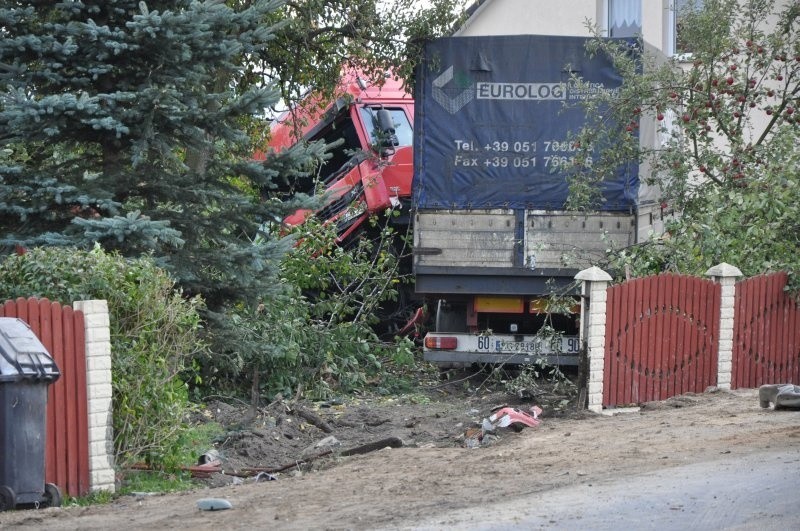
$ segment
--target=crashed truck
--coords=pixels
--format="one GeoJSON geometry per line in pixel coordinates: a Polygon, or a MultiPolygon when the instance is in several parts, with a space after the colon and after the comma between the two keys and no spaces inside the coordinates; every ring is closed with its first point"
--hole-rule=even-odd
{"type": "MultiPolygon", "coordinates": [[[[289,227],[301,225],[311,215],[322,221],[336,224],[338,243],[342,244],[359,234],[371,214],[380,214],[393,207],[405,212],[405,217],[393,218],[395,223],[407,226],[412,181],[413,99],[403,88],[402,81],[389,76],[380,84],[372,84],[354,70],[343,75],[336,99],[326,105],[319,105],[312,95],[300,106],[281,115],[271,127],[268,149],[279,152],[302,141],[311,142],[319,141],[332,146],[328,151],[329,157],[313,175],[283,185],[279,191],[287,194],[299,192],[308,194],[325,193],[325,204],[317,212],[301,208],[282,221],[289,227]]],[[[253,158],[263,160],[268,154],[259,151],[253,158]]]]}
{"type": "Polygon", "coordinates": [[[413,332],[425,320],[424,358],[445,367],[478,363],[530,363],[538,358],[559,365],[577,364],[580,347],[577,295],[571,316],[550,316],[561,335],[555,344],[546,344],[536,335],[544,323],[551,291],[567,289],[577,271],[602,258],[608,246],[625,247],[649,232],[662,213],[639,182],[637,165],[622,166],[616,174],[604,176],[602,209],[582,216],[563,210],[568,191],[567,169],[576,149],[568,138],[586,122],[582,109],[570,104],[601,90],[615,90],[621,80],[603,57],[587,57],[584,37],[527,36],[452,37],[428,43],[417,76],[416,101],[404,90],[402,81],[389,77],[380,85],[371,84],[354,72],[343,77],[338,98],[326,105],[301,108],[280,117],[271,129],[270,149],[281,151],[302,140],[338,144],[316,174],[305,181],[291,183],[291,192],[325,191],[327,200],[317,211],[299,210],[283,220],[287,226],[297,226],[311,216],[336,225],[338,242],[343,245],[362,235],[370,215],[383,215],[389,208],[401,214],[389,218],[401,236],[413,223],[413,292],[398,298],[393,333],[413,332]],[[569,81],[576,72],[586,81],[580,88],[569,81]]]}
{"type": "Polygon", "coordinates": [[[415,96],[413,212],[413,269],[416,293],[426,301],[431,315],[430,331],[424,337],[424,358],[443,367],[490,363],[528,364],[540,359],[555,365],[577,365],[579,360],[580,302],[573,284],[576,273],[602,259],[607,248],[629,246],[648,233],[661,209],[640,183],[637,164],[621,165],[614,174],[602,175],[602,203],[598,210],[582,214],[565,210],[569,189],[567,174],[578,147],[570,139],[588,120],[579,102],[603,91],[614,91],[622,81],[606,57],[587,55],[582,37],[516,35],[441,38],[427,44],[418,72],[415,96]],[[551,316],[554,327],[563,333],[545,341],[537,333],[545,323],[549,296],[560,289],[574,296],[575,304],[569,315],[551,316]],[[575,73],[584,80],[580,83],[573,82],[575,73]]]}
{"type": "MultiPolygon", "coordinates": [[[[312,94],[297,107],[281,115],[271,126],[268,150],[253,155],[256,160],[267,158],[270,151],[279,152],[301,142],[322,142],[330,147],[327,152],[329,156],[319,167],[315,174],[279,186],[278,192],[288,196],[300,192],[312,195],[323,195],[323,205],[316,210],[300,209],[282,220],[286,228],[300,226],[312,215],[321,222],[335,225],[337,244],[347,247],[357,239],[369,234],[370,216],[378,216],[395,229],[397,252],[402,255],[410,220],[411,185],[413,172],[412,157],[414,103],[400,79],[388,75],[378,83],[371,82],[358,71],[347,71],[343,75],[334,101],[320,101],[312,94]]],[[[382,305],[378,332],[388,337],[409,334],[423,318],[422,305],[413,299],[413,286],[405,283],[399,285],[397,298],[382,305]]],[[[402,256],[400,265],[402,272],[410,272],[410,258],[402,256]]]]}

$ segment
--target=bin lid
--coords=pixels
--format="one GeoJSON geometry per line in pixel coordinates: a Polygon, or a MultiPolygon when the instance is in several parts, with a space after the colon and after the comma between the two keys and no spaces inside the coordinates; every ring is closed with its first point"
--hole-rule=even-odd
{"type": "Polygon", "coordinates": [[[26,322],[18,318],[0,317],[0,383],[4,382],[26,380],[41,380],[51,382],[57,380],[60,376],[59,370],[50,354],[26,322]]]}

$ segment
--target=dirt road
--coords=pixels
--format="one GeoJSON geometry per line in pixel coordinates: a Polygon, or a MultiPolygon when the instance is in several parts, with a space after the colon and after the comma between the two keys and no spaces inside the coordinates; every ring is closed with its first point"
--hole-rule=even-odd
{"type": "Polygon", "coordinates": [[[655,529],[660,530],[701,531],[729,529],[766,531],[796,529],[800,520],[800,508],[796,494],[800,455],[796,450],[766,450],[749,453],[746,457],[729,454],[712,461],[705,461],[644,473],[633,472],[623,477],[614,477],[569,485],[552,490],[497,503],[439,514],[409,528],[415,531],[433,531],[445,528],[481,530],[520,530],[541,529],[606,531],[655,529]]]}
{"type": "MultiPolygon", "coordinates": [[[[469,449],[463,446],[387,449],[360,456],[341,458],[335,466],[295,476],[282,475],[279,480],[159,496],[124,496],[108,506],[0,513],[0,526],[55,529],[240,529],[269,528],[292,529],[356,529],[436,527],[441,528],[483,527],[493,519],[493,506],[506,508],[516,500],[527,503],[540,496],[543,500],[564,487],[623,481],[628,476],[637,475],[653,479],[674,475],[688,465],[703,463],[734,459],[757,470],[766,453],[777,452],[787,456],[800,456],[800,412],[760,409],[755,389],[679,396],[664,402],[645,404],[639,412],[610,416],[594,415],[576,419],[544,417],[539,427],[508,434],[491,446],[469,449]],[[214,512],[198,511],[195,501],[208,497],[228,499],[234,509],[214,512]]],[[[798,496],[794,490],[775,496],[798,496]]],[[[437,408],[421,405],[420,412],[437,408]]]]}

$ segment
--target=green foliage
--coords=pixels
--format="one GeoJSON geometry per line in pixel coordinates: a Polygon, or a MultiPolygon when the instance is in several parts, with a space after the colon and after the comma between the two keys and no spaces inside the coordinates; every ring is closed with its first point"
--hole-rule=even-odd
{"type": "Polygon", "coordinates": [[[800,139],[800,122],[797,111],[800,101],[800,9],[795,2],[777,3],[764,0],[706,0],[702,9],[686,11],[681,44],[692,53],[674,60],[649,54],[631,54],[629,47],[599,38],[592,41],[591,51],[610,55],[624,77],[621,91],[590,103],[590,108],[607,110],[575,138],[584,147],[596,143],[604,148],[594,167],[575,174],[576,205],[586,205],[585,188],[596,184],[598,177],[622,163],[641,163],[645,184],[655,186],[661,193],[662,208],[675,214],[667,223],[667,234],[612,255],[610,268],[636,275],[669,270],[702,275],[709,266],[725,261],[738,267],[747,275],[787,269],[794,277],[800,268],[797,233],[800,139]]]}
{"type": "Polygon", "coordinates": [[[200,456],[212,449],[215,441],[224,434],[224,430],[222,426],[216,422],[201,421],[201,422],[188,424],[181,432],[176,442],[177,451],[175,452],[177,465],[191,466],[197,464],[200,456]]]}
{"type": "MultiPolygon", "coordinates": [[[[249,374],[253,388],[286,391],[309,387],[319,394],[362,386],[387,357],[408,361],[407,343],[385,348],[367,326],[381,301],[397,295],[398,276],[389,272],[398,257],[391,251],[332,251],[335,274],[312,260],[280,264],[293,240],[276,237],[267,227],[300,206],[314,207],[307,197],[286,201],[275,185],[311,174],[324,154],[325,145],[299,145],[260,162],[249,159],[256,146],[262,146],[266,128],[262,116],[280,102],[291,104],[309,89],[331,95],[344,66],[357,66],[378,80],[388,66],[400,75],[411,72],[423,40],[444,33],[457,13],[455,0],[436,0],[420,11],[413,1],[335,0],[208,2],[153,0],[85,0],[81,2],[0,2],[0,252],[15,247],[61,246],[91,249],[96,243],[125,257],[152,256],[125,266],[160,279],[156,265],[169,272],[188,298],[200,294],[209,310],[204,315],[218,358],[200,356],[208,377],[249,374]],[[321,286],[302,283],[302,292],[291,285],[306,265],[317,267],[321,286]],[[367,273],[367,261],[378,273],[367,273]]],[[[116,255],[67,251],[61,264],[51,258],[52,278],[45,269],[29,273],[31,284],[19,283],[72,301],[87,296],[108,298],[113,314],[116,448],[122,461],[140,456],[165,465],[179,459],[168,454],[180,428],[186,388],[177,377],[187,358],[202,350],[194,337],[199,299],[191,298],[180,308],[170,285],[110,278],[116,255]],[[134,302],[136,297],[157,297],[164,314],[134,302]],[[80,259],[99,259],[108,270],[108,279],[80,259]],[[177,338],[161,337],[162,324],[176,334],[177,338]],[[152,374],[139,377],[139,371],[150,363],[152,374]]]]}
{"type": "Polygon", "coordinates": [[[22,246],[67,245],[89,248],[96,242],[127,257],[152,252],[159,265],[166,267],[188,293],[200,293],[211,308],[268,290],[278,257],[286,250],[286,244],[263,239],[253,244],[262,222],[282,217],[296,205],[261,200],[251,190],[269,190],[280,171],[310,171],[313,162],[296,150],[279,158],[275,166],[248,160],[253,149],[242,120],[260,114],[279,99],[278,92],[264,84],[245,83],[243,61],[268,48],[281,20],[269,24],[281,2],[259,1],[241,3],[139,0],[89,0],[82,2],[0,3],[0,75],[3,79],[0,106],[0,249],[22,246]]]}
{"type": "Polygon", "coordinates": [[[123,465],[142,459],[159,468],[178,465],[185,416],[190,407],[185,377],[192,378],[193,370],[187,363],[206,348],[198,339],[202,302],[198,297],[186,298],[175,288],[173,280],[148,257],[129,260],[95,247],[91,252],[65,248],[36,248],[22,255],[11,255],[0,264],[0,296],[7,298],[40,296],[70,304],[76,300],[107,299],[110,315],[112,356],[114,444],[118,464],[123,465]]]}
{"type": "Polygon", "coordinates": [[[507,393],[522,399],[528,399],[540,396],[544,389],[551,393],[564,395],[568,397],[574,395],[577,390],[575,385],[561,370],[558,366],[548,364],[545,359],[539,358],[530,363],[522,366],[520,371],[512,377],[506,377],[501,380],[507,393]]]}
{"type": "MultiPolygon", "coordinates": [[[[255,147],[262,147],[268,130],[263,116],[278,105],[291,104],[311,90],[329,96],[337,87],[343,66],[358,66],[375,80],[382,80],[386,67],[400,74],[412,73],[417,48],[425,39],[443,34],[458,12],[455,0],[436,0],[422,10],[410,0],[392,2],[336,0],[209,2],[153,0],[87,0],[80,2],[0,2],[0,252],[16,246],[72,246],[88,249],[96,243],[130,258],[152,253],[154,262],[169,271],[187,295],[201,294],[210,311],[207,320],[213,336],[226,339],[224,354],[235,361],[263,356],[262,325],[241,325],[241,343],[234,327],[255,320],[259,303],[273,301],[302,320],[325,313],[337,325],[346,314],[358,320],[378,298],[369,293],[359,308],[343,309],[333,297],[310,309],[302,303],[296,310],[280,290],[286,281],[276,280],[281,257],[292,243],[264,229],[300,206],[313,208],[314,203],[304,196],[287,201],[276,185],[309,176],[324,155],[324,144],[299,144],[260,163],[250,159],[255,147]]],[[[293,359],[298,349],[287,339],[287,350],[275,353],[271,359],[293,359]]],[[[296,387],[295,377],[284,371],[286,387],[296,387]]]]}
{"type": "Polygon", "coordinates": [[[248,383],[252,404],[257,405],[262,395],[273,396],[278,393],[288,397],[300,393],[310,398],[326,398],[336,394],[364,389],[372,385],[386,389],[390,371],[413,362],[412,344],[408,339],[387,343],[380,341],[370,325],[381,302],[393,296],[398,283],[397,258],[391,247],[394,241],[394,233],[386,227],[376,239],[358,238],[348,250],[336,244],[336,228],[310,220],[296,230],[297,246],[282,263],[277,293],[253,307],[240,304],[213,318],[229,322],[215,322],[213,341],[215,357],[202,362],[211,368],[220,385],[226,381],[239,381],[239,391],[248,383]]]}
{"type": "Polygon", "coordinates": [[[273,44],[252,56],[253,61],[248,67],[247,80],[260,85],[266,78],[280,88],[282,101],[287,104],[297,104],[310,88],[322,94],[322,99],[328,101],[337,87],[343,67],[357,67],[373,81],[380,82],[388,68],[412,87],[415,67],[419,58],[422,45],[427,40],[449,34],[464,5],[464,0],[432,0],[422,7],[417,0],[304,0],[300,2],[288,2],[269,18],[270,22],[282,21],[283,25],[276,28],[273,44]]]}
{"type": "Polygon", "coordinates": [[[314,317],[334,323],[349,320],[356,322],[371,322],[383,301],[396,299],[399,285],[409,280],[399,270],[400,260],[405,252],[404,235],[398,234],[387,222],[393,214],[390,210],[386,216],[374,216],[368,221],[369,226],[350,239],[345,245],[339,245],[335,225],[326,225],[318,219],[309,219],[295,230],[294,235],[299,245],[284,261],[281,268],[282,277],[305,292],[314,296],[314,317]]]}
{"type": "Polygon", "coordinates": [[[704,192],[708,204],[703,208],[687,208],[681,217],[668,224],[668,237],[650,241],[642,245],[619,251],[613,266],[638,276],[660,271],[704,273],[708,268],[721,262],[735,264],[746,276],[781,270],[789,271],[793,289],[797,288],[798,259],[797,254],[800,247],[800,179],[797,173],[800,158],[795,131],[789,130],[784,138],[772,142],[790,142],[794,145],[779,147],[773,143],[773,154],[780,157],[784,171],[778,171],[775,166],[764,167],[757,180],[746,186],[714,187],[704,192]]]}

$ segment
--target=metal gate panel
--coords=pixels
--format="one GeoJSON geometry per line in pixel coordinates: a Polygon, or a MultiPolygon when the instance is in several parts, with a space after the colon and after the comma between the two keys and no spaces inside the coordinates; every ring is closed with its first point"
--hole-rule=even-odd
{"type": "Polygon", "coordinates": [[[709,280],[681,275],[664,274],[656,276],[636,279],[608,288],[603,405],[608,406],[632,404],[664,399],[687,392],[702,392],[709,386],[716,385],[719,330],[720,286],[709,280]]]}
{"type": "Polygon", "coordinates": [[[782,272],[745,279],[737,283],[734,316],[734,331],[731,388],[754,388],[764,384],[777,383],[792,383],[800,386],[800,309],[795,298],[785,291],[788,275],[782,272]]]}

